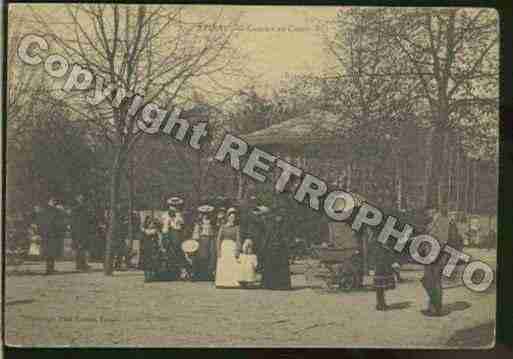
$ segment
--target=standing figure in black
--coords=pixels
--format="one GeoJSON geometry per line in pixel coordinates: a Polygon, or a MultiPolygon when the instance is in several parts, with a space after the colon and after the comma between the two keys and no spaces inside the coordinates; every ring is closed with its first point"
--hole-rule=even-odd
{"type": "Polygon", "coordinates": [[[87,262],[87,256],[91,242],[94,237],[95,231],[94,215],[89,209],[82,194],[79,194],[76,198],[76,202],[71,213],[71,226],[73,246],[76,252],[76,270],[81,271],[86,271],[90,268],[87,262]]]}
{"type": "Polygon", "coordinates": [[[215,246],[216,233],[215,232],[215,223],[213,218],[214,207],[207,205],[203,205],[198,208],[199,213],[197,222],[194,227],[193,231],[192,238],[198,242],[199,248],[192,259],[193,273],[194,280],[214,280],[213,274],[211,271],[211,262],[212,258],[215,254],[212,251],[215,246]]]}
{"type": "Polygon", "coordinates": [[[267,223],[267,219],[266,217],[270,210],[268,207],[262,205],[257,207],[252,211],[251,216],[248,238],[251,238],[254,246],[254,250],[256,254],[258,266],[257,267],[257,272],[262,272],[263,268],[264,248],[264,244],[266,239],[267,223]]]}
{"type": "Polygon", "coordinates": [[[55,272],[55,260],[62,254],[62,246],[67,226],[65,213],[57,207],[58,204],[56,198],[50,197],[47,208],[43,210],[42,218],[40,220],[39,228],[41,236],[43,239],[43,252],[46,263],[46,274],[51,274],[55,272]]]}
{"type": "Polygon", "coordinates": [[[164,260],[163,250],[160,239],[160,224],[157,219],[152,216],[147,216],[141,229],[143,234],[141,249],[141,266],[144,271],[144,281],[149,282],[157,280],[158,276],[162,269],[162,264],[164,260]]]}
{"type": "Polygon", "coordinates": [[[265,289],[285,290],[291,289],[291,279],[289,267],[289,254],[288,237],[290,234],[285,217],[282,211],[278,211],[272,218],[268,225],[266,236],[262,253],[263,259],[263,273],[262,284],[265,289]]]}
{"type": "MultiPolygon", "coordinates": [[[[376,310],[380,311],[384,311],[389,308],[386,303],[385,295],[385,291],[395,289],[396,284],[395,283],[394,271],[392,265],[394,262],[394,257],[392,250],[377,241],[377,234],[375,233],[368,236],[372,239],[369,244],[371,248],[373,255],[375,267],[374,268],[374,278],[373,282],[376,293],[376,310]]],[[[372,231],[368,226],[365,231],[372,231]]]]}

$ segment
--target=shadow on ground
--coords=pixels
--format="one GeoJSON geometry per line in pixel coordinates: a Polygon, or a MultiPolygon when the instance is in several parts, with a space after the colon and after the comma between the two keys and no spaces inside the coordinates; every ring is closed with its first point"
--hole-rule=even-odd
{"type": "Polygon", "coordinates": [[[453,347],[475,348],[482,347],[488,347],[492,345],[494,341],[495,323],[493,320],[484,324],[475,327],[469,328],[464,329],[456,331],[454,335],[447,341],[446,345],[453,347]]]}
{"type": "Polygon", "coordinates": [[[51,274],[47,274],[41,271],[27,270],[15,270],[7,271],[5,272],[6,276],[53,276],[60,275],[75,274],[86,273],[99,272],[103,272],[103,269],[90,269],[89,271],[85,272],[78,271],[74,270],[68,271],[57,271],[51,274]]]}
{"type": "Polygon", "coordinates": [[[441,316],[445,316],[457,311],[463,311],[471,307],[471,304],[465,301],[458,301],[456,302],[444,305],[442,311],[441,316]]]}
{"type": "Polygon", "coordinates": [[[401,302],[393,303],[388,305],[388,310],[402,310],[411,307],[411,301],[403,301],[405,302],[401,302]]]}
{"type": "Polygon", "coordinates": [[[35,300],[31,299],[28,299],[24,300],[17,300],[9,301],[5,302],[6,307],[7,306],[14,305],[25,304],[29,304],[35,302],[35,300]]]}

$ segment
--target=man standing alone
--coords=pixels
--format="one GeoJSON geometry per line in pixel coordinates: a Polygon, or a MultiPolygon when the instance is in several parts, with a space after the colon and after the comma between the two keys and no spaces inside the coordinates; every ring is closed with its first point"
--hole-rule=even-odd
{"type": "Polygon", "coordinates": [[[48,203],[48,207],[44,209],[38,222],[39,232],[43,240],[43,252],[46,262],[46,274],[51,274],[55,272],[55,259],[60,256],[62,249],[62,244],[66,229],[66,220],[64,212],[58,208],[56,199],[52,197],[48,203]]]}
{"type": "Polygon", "coordinates": [[[94,232],[94,227],[92,215],[89,211],[82,194],[79,194],[76,198],[76,203],[72,210],[72,224],[72,239],[74,248],[76,252],[76,271],[87,271],[89,268],[87,261],[87,255],[90,245],[92,236],[94,232]]]}

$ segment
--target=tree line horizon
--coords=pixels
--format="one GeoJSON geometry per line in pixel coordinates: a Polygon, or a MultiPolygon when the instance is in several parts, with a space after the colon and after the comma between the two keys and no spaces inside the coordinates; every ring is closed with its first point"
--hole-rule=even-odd
{"type": "MultiPolygon", "coordinates": [[[[43,73],[20,65],[13,50],[24,34],[10,9],[8,65],[7,128],[7,216],[23,216],[51,193],[70,200],[77,192],[88,193],[98,209],[110,211],[105,259],[105,274],[112,274],[111,244],[118,232],[122,216],[144,206],[158,206],[166,196],[179,193],[193,206],[211,192],[237,197],[238,177],[228,169],[220,167],[209,156],[209,147],[217,145],[226,132],[248,134],[318,110],[328,111],[351,120],[352,127],[339,156],[345,167],[336,169],[332,161],[309,161],[313,170],[327,173],[342,185],[352,187],[366,197],[376,196],[393,207],[410,209],[431,203],[438,207],[470,214],[496,212],[497,192],[498,92],[498,16],[492,9],[439,9],[353,8],[340,10],[331,24],[337,31],[321,35],[327,54],[335,58],[338,67],[325,76],[292,74],[269,96],[258,95],[250,81],[242,88],[206,88],[197,84],[208,79],[214,83],[224,76],[241,76],[246,61],[233,41],[236,35],[234,31],[212,32],[200,31],[179,19],[190,7],[155,6],[107,5],[64,5],[69,33],[63,34],[34,6],[30,10],[37,27],[31,31],[51,39],[59,53],[111,80],[123,83],[130,90],[141,87],[165,109],[188,108],[190,118],[208,119],[209,125],[209,142],[201,152],[191,151],[170,139],[134,133],[135,119],[127,115],[128,107],[123,103],[117,108],[106,102],[96,106],[87,103],[82,93],[55,100],[43,73]]],[[[239,21],[215,11],[208,22],[226,23],[239,21]]],[[[332,149],[318,146],[317,153],[320,158],[334,158],[332,149]]],[[[129,216],[129,238],[133,238],[134,230],[129,216]]]]}

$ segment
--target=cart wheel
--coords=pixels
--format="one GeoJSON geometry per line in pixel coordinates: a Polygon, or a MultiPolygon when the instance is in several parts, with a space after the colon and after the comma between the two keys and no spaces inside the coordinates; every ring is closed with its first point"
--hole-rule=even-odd
{"type": "Polygon", "coordinates": [[[325,278],[322,283],[321,289],[322,289],[327,292],[332,292],[336,291],[336,282],[331,278],[325,278]]]}
{"type": "Polygon", "coordinates": [[[352,273],[342,273],[339,279],[338,285],[339,283],[339,289],[343,291],[350,291],[355,287],[356,281],[355,275],[352,273]]]}

